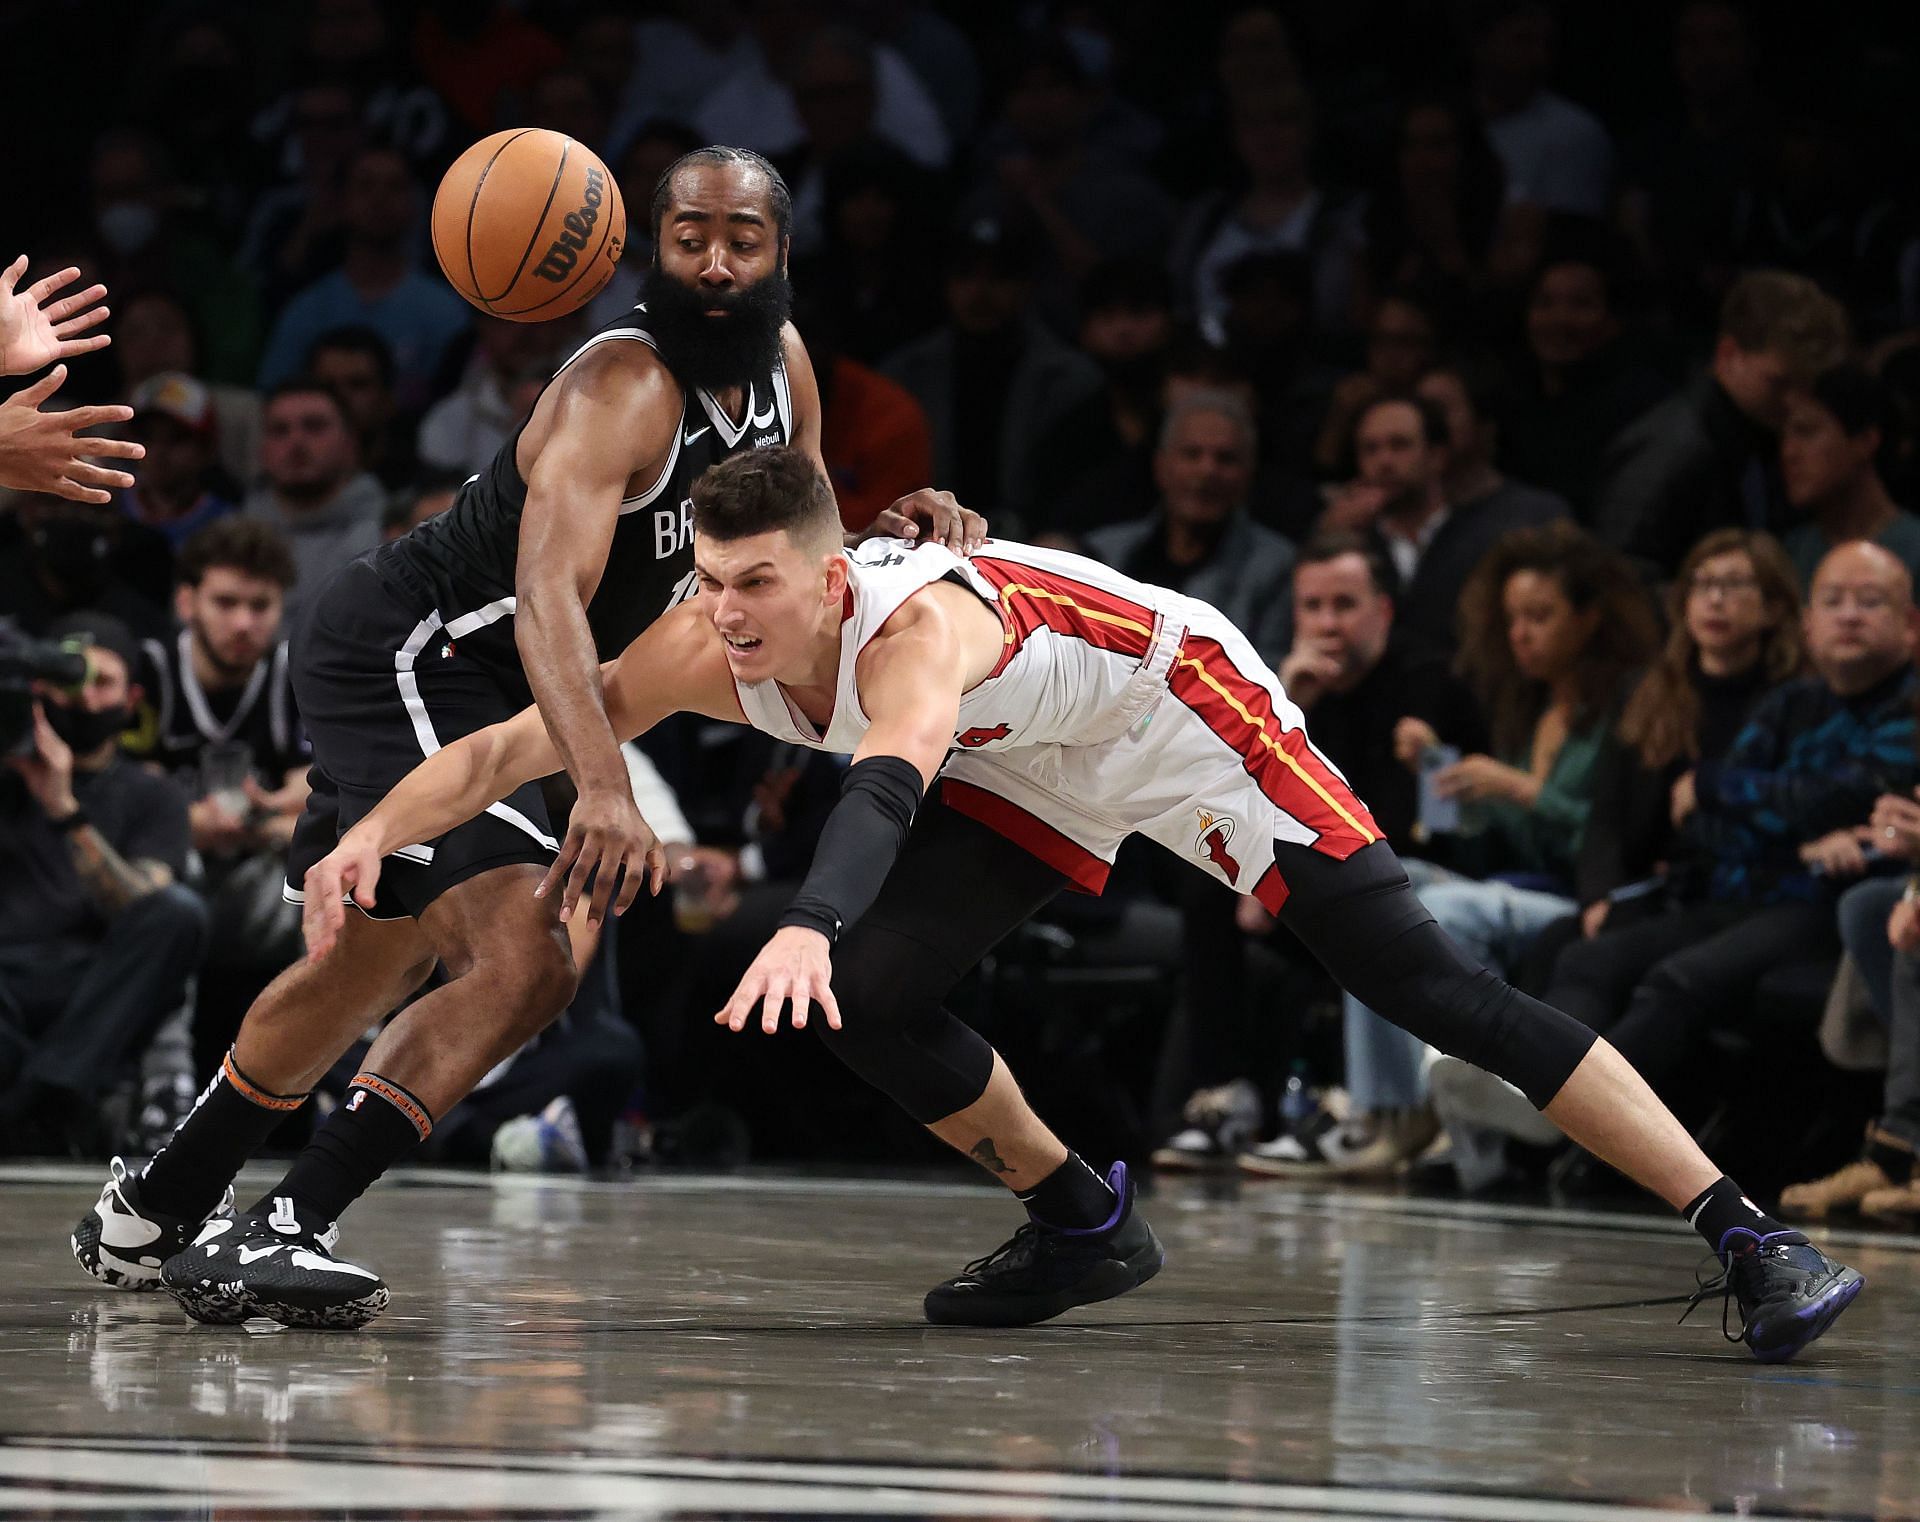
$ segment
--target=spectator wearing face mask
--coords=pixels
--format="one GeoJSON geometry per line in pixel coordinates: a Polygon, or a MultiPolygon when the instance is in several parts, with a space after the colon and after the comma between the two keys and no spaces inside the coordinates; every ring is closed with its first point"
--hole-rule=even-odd
{"type": "Polygon", "coordinates": [[[187,863],[187,802],[174,784],[122,756],[118,742],[140,693],[131,679],[139,648],[124,623],[85,609],[43,631],[53,639],[70,639],[87,651],[89,672],[78,693],[48,693],[37,702],[25,749],[9,756],[0,775],[0,1152],[103,1157],[114,1139],[101,1134],[97,1103],[164,1019],[179,1006],[208,936],[206,911],[199,898],[177,882],[187,863]]]}
{"type": "Polygon", "coordinates": [[[214,240],[201,232],[186,215],[187,200],[168,154],[152,135],[133,129],[112,129],[94,141],[90,177],[95,229],[101,249],[100,276],[120,291],[160,289],[178,292],[191,314],[200,340],[201,378],[223,382],[248,381],[260,343],[261,317],[252,281],[230,263],[214,240]]]}

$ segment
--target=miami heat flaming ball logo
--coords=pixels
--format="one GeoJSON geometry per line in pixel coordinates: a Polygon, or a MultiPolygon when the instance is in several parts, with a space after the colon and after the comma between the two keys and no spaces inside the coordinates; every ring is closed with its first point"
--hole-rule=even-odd
{"type": "Polygon", "coordinates": [[[1196,854],[1217,866],[1231,885],[1236,886],[1240,869],[1239,863],[1226,849],[1233,838],[1235,826],[1231,818],[1199,810],[1200,832],[1193,846],[1196,854]]]}

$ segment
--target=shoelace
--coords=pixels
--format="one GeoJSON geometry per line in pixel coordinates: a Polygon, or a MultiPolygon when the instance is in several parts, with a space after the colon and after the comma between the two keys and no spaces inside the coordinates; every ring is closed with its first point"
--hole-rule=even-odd
{"type": "Polygon", "coordinates": [[[1752,1287],[1756,1303],[1766,1300],[1769,1277],[1792,1277],[1800,1271],[1783,1257],[1784,1247],[1760,1247],[1742,1257],[1730,1256],[1724,1263],[1716,1253],[1696,1266],[1696,1288],[1679,1321],[1684,1322],[1701,1302],[1717,1293],[1723,1295],[1722,1316],[1722,1332],[1727,1341],[1736,1343],[1743,1342],[1752,1322],[1745,1309],[1741,1307],[1740,1324],[1737,1332],[1729,1330],[1729,1307],[1737,1303],[1738,1293],[1733,1281],[1736,1263],[1751,1262],[1754,1275],[1761,1281],[1752,1287]],[[1720,1271],[1708,1280],[1701,1277],[1707,1264],[1719,1265],[1720,1271]]]}
{"type": "Polygon", "coordinates": [[[1037,1255],[1045,1238],[1043,1230],[1037,1223],[1029,1221],[1020,1226],[1012,1237],[989,1254],[966,1265],[963,1274],[971,1276],[1012,1261],[1017,1253],[1024,1251],[1028,1260],[1037,1255]]]}
{"type": "Polygon", "coordinates": [[[1737,1332],[1729,1330],[1729,1308],[1738,1302],[1733,1288],[1731,1261],[1723,1262],[1718,1254],[1711,1254],[1701,1263],[1696,1265],[1696,1290],[1689,1299],[1677,1324],[1684,1324],[1698,1306],[1716,1293],[1722,1294],[1722,1335],[1730,1343],[1742,1343],[1749,1325],[1743,1309],[1741,1313],[1741,1324],[1737,1332]],[[1720,1270],[1711,1277],[1703,1277],[1710,1263],[1720,1270]]]}

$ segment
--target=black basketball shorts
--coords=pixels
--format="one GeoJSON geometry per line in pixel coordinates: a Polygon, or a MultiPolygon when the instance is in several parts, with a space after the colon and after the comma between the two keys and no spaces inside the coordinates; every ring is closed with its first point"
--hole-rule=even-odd
{"type": "MultiPolygon", "coordinates": [[[[364,558],[348,565],[328,584],[293,641],[290,668],[298,710],[312,743],[311,794],[289,846],[285,897],[303,903],[305,874],[414,767],[445,744],[518,713],[530,701],[513,655],[510,599],[472,612],[444,614],[383,575],[364,558]]],[[[559,851],[539,785],[533,781],[437,839],[410,844],[386,857],[371,918],[386,920],[417,916],[444,891],[488,869],[522,863],[548,866],[559,851]]]]}

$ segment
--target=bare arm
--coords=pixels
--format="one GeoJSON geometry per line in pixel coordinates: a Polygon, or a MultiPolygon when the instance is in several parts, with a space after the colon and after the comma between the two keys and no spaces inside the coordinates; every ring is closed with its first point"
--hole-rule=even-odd
{"type": "Polygon", "coordinates": [[[965,650],[950,617],[938,604],[927,602],[915,607],[913,621],[898,632],[885,631],[871,642],[859,660],[858,679],[861,701],[872,722],[854,756],[855,763],[875,756],[894,756],[907,761],[919,771],[926,786],[931,785],[953,743],[966,669],[965,650]]]}
{"type": "Polygon", "coordinates": [[[635,365],[624,343],[584,356],[557,382],[546,433],[527,476],[527,499],[520,526],[515,623],[516,645],[537,706],[582,799],[625,792],[627,776],[604,709],[599,660],[585,609],[600,584],[627,481],[665,457],[669,432],[677,427],[681,401],[675,384],[658,363],[635,365]]]}
{"type": "MultiPolygon", "coordinates": [[[[521,785],[561,769],[561,754],[537,708],[529,707],[511,719],[476,731],[425,758],[342,838],[337,848],[307,873],[305,927],[310,953],[322,957],[339,932],[344,890],[364,906],[372,906],[382,858],[405,845],[430,840],[474,816],[521,785]]],[[[604,681],[612,730],[623,741],[644,732],[667,715],[685,709],[724,719],[741,719],[716,636],[692,603],[659,619],[595,676],[604,681]]],[[[545,893],[579,858],[580,847],[570,829],[567,845],[539,891],[545,893]]],[[[664,862],[649,830],[643,845],[655,891],[664,862]]],[[[562,912],[569,915],[586,876],[601,859],[595,856],[569,888],[562,912]]],[[[625,859],[606,864],[599,881],[608,894],[625,859]]],[[[637,861],[618,909],[623,909],[639,888],[637,861]]]]}
{"type": "Polygon", "coordinates": [[[812,460],[823,476],[828,474],[822,448],[823,417],[817,378],[808,353],[796,329],[789,323],[782,332],[783,353],[793,410],[792,447],[802,451],[812,460]]]}
{"type": "Polygon", "coordinates": [[[831,1028],[840,1028],[840,1015],[831,990],[830,944],[843,926],[857,921],[875,899],[905,840],[917,803],[939,768],[952,741],[964,678],[963,642],[949,614],[935,603],[917,605],[909,622],[876,638],[861,656],[858,671],[861,702],[872,721],[849,770],[841,799],[825,825],[810,871],[780,924],[715,1020],[738,1032],[760,1007],[762,1030],[776,1030],[783,1007],[791,1003],[795,1028],[805,1025],[809,1004],[819,1003],[831,1028]]]}

